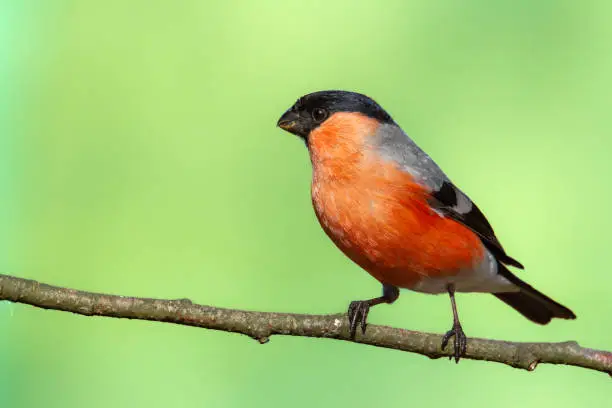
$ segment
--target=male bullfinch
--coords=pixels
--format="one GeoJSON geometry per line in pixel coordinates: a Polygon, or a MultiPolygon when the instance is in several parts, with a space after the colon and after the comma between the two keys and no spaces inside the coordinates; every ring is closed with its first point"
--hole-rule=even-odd
{"type": "Polygon", "coordinates": [[[323,229],[340,250],[382,284],[382,297],[351,302],[348,310],[351,338],[355,336],[358,325],[364,334],[369,307],[383,303],[393,303],[399,296],[399,287],[430,294],[449,293],[453,315],[453,327],[444,336],[441,347],[445,348],[454,335],[454,356],[457,363],[466,350],[467,340],[459,321],[454,292],[476,292],[491,293],[536,324],[548,324],[552,318],[575,319],[573,312],[536,290],[509,271],[507,265],[523,269],[522,265],[506,253],[484,215],[468,197],[456,187],[431,158],[412,141],[381,106],[365,95],[343,91],[321,91],[302,96],[279,120],[277,126],[305,140],[313,167],[311,191],[315,213],[323,229]]]}

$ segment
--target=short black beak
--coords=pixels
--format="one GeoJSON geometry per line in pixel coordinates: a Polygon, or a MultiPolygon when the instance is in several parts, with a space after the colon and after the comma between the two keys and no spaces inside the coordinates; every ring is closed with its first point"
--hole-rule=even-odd
{"type": "Polygon", "coordinates": [[[298,124],[299,115],[295,112],[291,110],[287,110],[281,117],[278,121],[277,124],[278,127],[291,133],[295,133],[297,122],[298,124]]]}

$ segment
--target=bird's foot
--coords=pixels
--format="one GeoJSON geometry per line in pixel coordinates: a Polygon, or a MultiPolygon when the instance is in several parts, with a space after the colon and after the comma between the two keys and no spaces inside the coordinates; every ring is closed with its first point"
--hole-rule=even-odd
{"type": "Polygon", "coordinates": [[[370,307],[370,301],[352,301],[349,306],[348,311],[348,316],[350,331],[350,338],[355,339],[357,327],[360,326],[363,334],[365,334],[366,326],[366,322],[368,314],[370,307]]]}
{"type": "MultiPolygon", "coordinates": [[[[458,363],[461,357],[465,355],[467,346],[467,338],[460,324],[458,323],[454,323],[453,328],[444,335],[442,340],[441,349],[444,350],[448,344],[450,338],[454,337],[454,354],[455,362],[458,363]]],[[[452,358],[452,356],[448,358],[452,358]]]]}

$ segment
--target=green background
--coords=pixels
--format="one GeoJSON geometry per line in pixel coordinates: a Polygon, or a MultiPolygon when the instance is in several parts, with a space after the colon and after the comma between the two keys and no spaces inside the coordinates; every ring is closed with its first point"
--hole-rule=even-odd
{"type": "MultiPolygon", "coordinates": [[[[610,248],[611,210],[612,2],[606,1],[224,1],[0,1],[0,270],[5,273],[79,289],[137,296],[190,299],[200,303],[253,310],[322,313],[343,312],[350,301],[379,294],[379,285],[338,251],[320,229],[312,211],[309,194],[310,164],[302,142],[275,127],[276,119],[302,94],[326,88],[350,89],[372,95],[484,210],[510,254],[528,267],[520,276],[577,312],[577,321],[556,321],[545,327],[534,325],[490,295],[458,295],[459,308],[467,336],[529,341],[576,340],[587,347],[612,349],[610,248]]],[[[142,407],[384,406],[557,407],[605,406],[612,392],[608,375],[571,367],[541,366],[532,374],[491,363],[463,361],[458,365],[417,355],[328,340],[275,337],[265,346],[242,336],[166,324],[85,317],[4,303],[0,305],[0,407],[142,407]]],[[[449,298],[403,292],[397,304],[375,308],[370,322],[443,333],[451,325],[449,298]]]]}

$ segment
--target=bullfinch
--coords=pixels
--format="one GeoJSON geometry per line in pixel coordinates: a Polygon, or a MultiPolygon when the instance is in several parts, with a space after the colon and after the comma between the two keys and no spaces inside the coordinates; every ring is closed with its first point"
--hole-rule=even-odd
{"type": "Polygon", "coordinates": [[[575,319],[573,312],[535,289],[513,274],[507,267],[523,268],[522,264],[507,254],[484,215],[465,193],[455,186],[433,160],[410,139],[385,110],[372,99],[360,93],[333,90],[312,93],[301,97],[278,120],[277,126],[303,139],[307,147],[312,165],[311,196],[317,219],[325,232],[342,252],[382,284],[382,296],[371,299],[351,302],[348,309],[350,334],[353,339],[359,326],[365,334],[367,315],[371,307],[383,303],[393,303],[399,296],[399,288],[430,294],[449,293],[454,323],[442,339],[441,348],[445,349],[450,339],[454,337],[454,356],[456,363],[466,351],[467,339],[460,323],[455,300],[455,292],[471,292],[490,293],[535,323],[548,324],[552,318],[575,319]]]}

